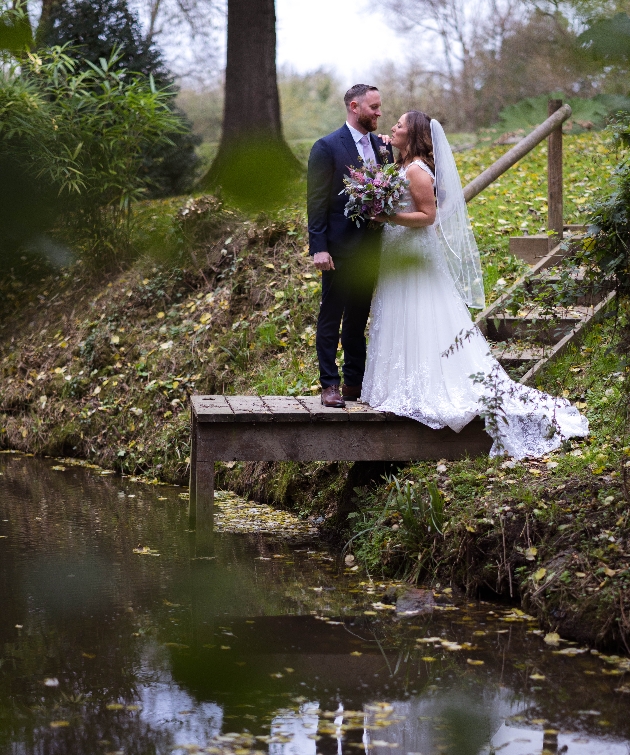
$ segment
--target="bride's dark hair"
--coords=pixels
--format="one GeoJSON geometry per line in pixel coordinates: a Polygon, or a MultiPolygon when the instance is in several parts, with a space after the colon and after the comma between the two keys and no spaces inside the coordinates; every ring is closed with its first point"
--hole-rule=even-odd
{"type": "MultiPolygon", "coordinates": [[[[433,147],[430,124],[431,119],[428,115],[421,111],[411,110],[405,114],[408,133],[408,138],[406,155],[408,159],[420,158],[426,163],[433,173],[435,173],[435,166],[433,152],[433,147]]],[[[402,165],[404,159],[402,153],[398,157],[397,164],[402,165]]]]}

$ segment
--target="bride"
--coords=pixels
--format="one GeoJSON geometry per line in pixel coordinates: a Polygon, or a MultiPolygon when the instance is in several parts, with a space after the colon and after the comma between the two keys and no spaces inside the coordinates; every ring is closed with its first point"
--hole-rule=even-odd
{"type": "Polygon", "coordinates": [[[543,455],[559,447],[565,438],[587,436],[589,423],[567,400],[554,397],[512,381],[494,358],[484,337],[473,324],[467,306],[483,309],[485,305],[479,254],[469,221],[455,161],[441,125],[422,112],[411,111],[403,115],[392,130],[392,145],[400,151],[398,163],[408,182],[404,206],[393,216],[379,215],[374,220],[386,223],[379,276],[372,304],[367,361],[361,399],[373,408],[411,418],[435,429],[449,427],[458,432],[478,414],[485,418],[486,430],[494,440],[490,455],[507,454],[515,458],[543,455]]]}

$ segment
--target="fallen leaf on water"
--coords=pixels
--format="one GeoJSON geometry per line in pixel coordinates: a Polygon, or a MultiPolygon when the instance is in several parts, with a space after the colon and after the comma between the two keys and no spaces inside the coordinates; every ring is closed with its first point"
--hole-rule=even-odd
{"type": "Polygon", "coordinates": [[[109,710],[120,710],[124,709],[125,705],[118,703],[111,703],[107,705],[106,704],[106,709],[109,710]]]}
{"type": "Polygon", "coordinates": [[[55,471],[59,471],[64,472],[66,471],[66,468],[62,466],[53,466],[51,469],[55,471]]]}
{"type": "Polygon", "coordinates": [[[396,748],[399,746],[398,743],[391,743],[386,741],[380,740],[373,740],[372,745],[376,747],[381,747],[396,748]]]}
{"type": "Polygon", "coordinates": [[[437,659],[433,657],[427,656],[423,657],[422,656],[421,660],[427,662],[435,662],[437,659]]]}
{"type": "Polygon", "coordinates": [[[358,651],[354,651],[349,654],[352,656],[358,657],[362,655],[362,653],[358,651]]]}
{"type": "Polygon", "coordinates": [[[140,555],[156,556],[160,556],[160,553],[148,547],[139,547],[133,549],[133,553],[140,555]]]}
{"type": "Polygon", "coordinates": [[[546,676],[541,674],[535,673],[531,674],[529,678],[535,681],[542,681],[546,679],[546,676]]]}
{"type": "Polygon", "coordinates": [[[621,693],[630,694],[630,686],[626,685],[622,685],[614,690],[621,693]]]}
{"type": "Polygon", "coordinates": [[[621,675],[625,672],[619,669],[602,669],[602,673],[606,675],[621,675]]]}
{"type": "Polygon", "coordinates": [[[471,658],[467,659],[467,664],[474,666],[484,665],[484,661],[482,660],[478,660],[470,659],[471,658]]]}
{"type": "Polygon", "coordinates": [[[282,673],[278,672],[274,673],[272,673],[271,672],[270,677],[275,678],[279,678],[277,679],[283,678],[284,675],[282,673]]]}
{"type": "Polygon", "coordinates": [[[573,647],[569,647],[562,650],[557,651],[553,651],[553,654],[559,655],[570,656],[574,656],[588,652],[588,648],[579,649],[573,647]]]}
{"type": "Polygon", "coordinates": [[[293,673],[294,671],[294,669],[292,668],[285,667],[285,671],[288,673],[293,673]]]}
{"type": "Polygon", "coordinates": [[[385,604],[380,601],[376,603],[372,603],[372,607],[376,609],[377,610],[396,610],[396,606],[391,604],[385,604]]]}
{"type": "Polygon", "coordinates": [[[50,727],[54,729],[59,728],[69,727],[70,726],[70,722],[66,720],[61,720],[57,721],[53,721],[49,723],[50,727]]]}
{"type": "Polygon", "coordinates": [[[87,659],[92,659],[96,658],[96,654],[86,653],[87,652],[82,652],[82,657],[86,658],[87,659]]]}
{"type": "Polygon", "coordinates": [[[56,678],[46,678],[44,681],[44,685],[48,687],[58,687],[59,685],[59,680],[56,678]]]}
{"type": "Polygon", "coordinates": [[[544,640],[545,643],[552,645],[557,645],[561,639],[558,633],[553,632],[545,635],[544,640]]]}
{"type": "Polygon", "coordinates": [[[171,607],[179,607],[182,605],[180,604],[173,603],[165,599],[163,601],[164,605],[171,607]]]}
{"type": "Polygon", "coordinates": [[[378,612],[366,610],[362,613],[364,613],[364,615],[372,616],[376,616],[378,612]]]}
{"type": "Polygon", "coordinates": [[[229,650],[232,648],[229,646],[221,646],[221,650],[229,650]]]}

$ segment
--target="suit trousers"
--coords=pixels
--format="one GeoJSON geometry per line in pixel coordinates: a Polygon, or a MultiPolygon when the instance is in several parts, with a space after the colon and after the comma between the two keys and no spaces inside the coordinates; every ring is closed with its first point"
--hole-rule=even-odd
{"type": "MultiPolygon", "coordinates": [[[[334,259],[335,270],[322,271],[322,296],[317,325],[316,344],[320,373],[320,381],[323,388],[341,383],[336,358],[340,330],[344,357],[343,372],[345,384],[354,387],[361,386],[365,369],[366,353],[366,336],[365,331],[370,311],[371,302],[377,275],[376,265],[349,258],[334,259]]],[[[375,255],[369,255],[372,263],[375,255]]]]}

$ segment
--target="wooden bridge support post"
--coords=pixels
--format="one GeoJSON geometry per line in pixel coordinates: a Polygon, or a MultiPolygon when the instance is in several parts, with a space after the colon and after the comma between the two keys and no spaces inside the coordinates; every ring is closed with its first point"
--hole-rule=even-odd
{"type": "MultiPolygon", "coordinates": [[[[549,238],[552,247],[563,238],[563,168],[562,143],[562,123],[552,131],[548,137],[548,230],[554,234],[549,238]]],[[[548,104],[548,116],[551,116],[562,107],[562,99],[549,99],[548,104]]]]}
{"type": "Polygon", "coordinates": [[[213,547],[214,517],[214,486],[215,470],[214,461],[199,461],[198,456],[198,421],[194,411],[191,411],[191,447],[190,470],[189,499],[189,527],[196,531],[196,543],[197,555],[209,555],[213,547]]]}

